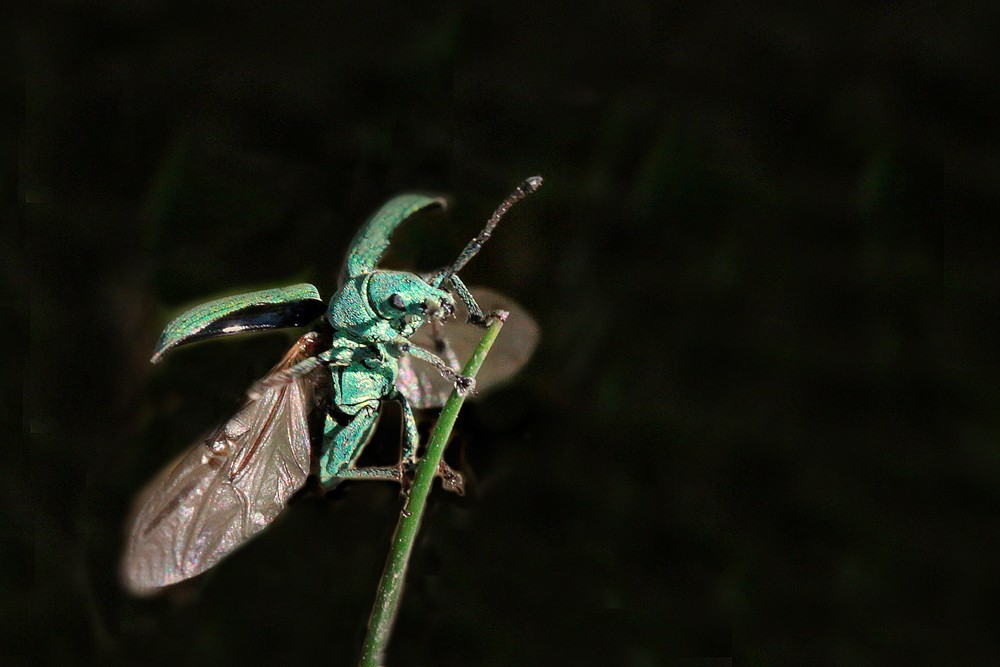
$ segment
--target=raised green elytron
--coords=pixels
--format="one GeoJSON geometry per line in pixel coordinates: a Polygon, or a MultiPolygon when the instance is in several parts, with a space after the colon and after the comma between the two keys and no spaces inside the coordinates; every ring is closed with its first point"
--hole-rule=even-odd
{"type": "MultiPolygon", "coordinates": [[[[333,295],[318,328],[302,336],[272,371],[253,386],[242,409],[166,468],[139,497],[130,522],[122,569],[125,585],[137,595],[201,574],[274,520],[294,492],[303,486],[312,468],[308,416],[315,405],[322,405],[326,413],[317,474],[327,489],[349,479],[403,480],[416,463],[419,440],[413,409],[441,406],[453,387],[462,393],[474,390],[474,381],[458,373],[458,364],[479,338],[472,327],[444,323],[458,311],[477,326],[513,312],[492,363],[479,378],[479,389],[512,375],[526,361],[537,341],[537,328],[528,315],[496,293],[466,287],[457,274],[480,249],[509,207],[542,185],[540,176],[527,179],[505,200],[452,266],[425,279],[413,273],[377,269],[395,228],[418,211],[444,205],[443,200],[410,194],[391,199],[368,220],[354,239],[341,272],[339,290],[333,295]],[[383,399],[401,403],[403,420],[402,458],[395,467],[358,467],[355,463],[374,430],[383,399]],[[327,368],[330,390],[318,391],[327,368]]],[[[214,300],[189,310],[167,324],[151,360],[156,363],[167,350],[192,341],[264,329],[305,325],[322,315],[325,307],[313,285],[303,284],[214,300]]],[[[439,469],[445,488],[462,493],[462,477],[444,464],[439,469]]]]}

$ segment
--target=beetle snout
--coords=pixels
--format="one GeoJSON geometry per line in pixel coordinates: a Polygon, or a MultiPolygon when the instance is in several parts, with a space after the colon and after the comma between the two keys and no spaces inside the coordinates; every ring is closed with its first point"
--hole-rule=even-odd
{"type": "Polygon", "coordinates": [[[454,306],[449,301],[431,297],[424,300],[421,305],[423,311],[426,316],[435,318],[440,320],[444,320],[454,314],[454,306]]]}

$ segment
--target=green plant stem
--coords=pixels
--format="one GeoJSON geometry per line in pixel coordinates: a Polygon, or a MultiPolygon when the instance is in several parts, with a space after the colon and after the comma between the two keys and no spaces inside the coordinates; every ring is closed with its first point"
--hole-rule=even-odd
{"type": "MultiPolygon", "coordinates": [[[[359,665],[363,667],[377,667],[380,663],[389,639],[401,596],[407,568],[430,490],[442,459],[443,454],[465,397],[453,391],[443,408],[431,435],[426,452],[418,465],[414,481],[403,509],[393,537],[391,549],[380,583],[371,615],[359,665]]],[[[501,329],[503,324],[501,319],[493,319],[463,370],[463,375],[475,377],[501,329]]]]}

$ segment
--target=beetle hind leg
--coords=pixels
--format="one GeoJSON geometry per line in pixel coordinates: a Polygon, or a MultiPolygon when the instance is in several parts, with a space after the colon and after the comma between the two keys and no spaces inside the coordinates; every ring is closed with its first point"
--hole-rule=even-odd
{"type": "Polygon", "coordinates": [[[339,415],[340,419],[331,414],[327,415],[324,430],[322,453],[319,465],[319,479],[327,489],[332,489],[345,479],[368,479],[394,481],[401,481],[401,470],[397,467],[354,468],[354,464],[371,437],[379,414],[379,405],[376,401],[373,405],[365,405],[354,416],[339,415]]]}
{"type": "MultiPolygon", "coordinates": [[[[402,407],[403,423],[403,445],[401,467],[414,472],[417,464],[417,450],[419,443],[419,437],[415,418],[412,407],[404,396],[397,392],[394,398],[399,401],[402,407]]],[[[442,486],[445,490],[453,492],[459,495],[464,495],[464,479],[461,473],[457,472],[442,460],[436,474],[442,479],[442,486]]]]}

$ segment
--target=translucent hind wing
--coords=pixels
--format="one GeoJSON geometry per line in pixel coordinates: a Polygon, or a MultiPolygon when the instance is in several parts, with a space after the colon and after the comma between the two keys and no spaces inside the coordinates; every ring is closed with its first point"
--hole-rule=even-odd
{"type": "MultiPolygon", "coordinates": [[[[204,572],[267,526],[282,511],[291,495],[304,484],[311,468],[308,414],[313,404],[313,379],[308,375],[290,382],[265,389],[256,400],[247,401],[234,416],[199,442],[156,477],[138,498],[129,528],[122,568],[123,583],[135,594],[145,594],[204,572]]],[[[302,337],[270,374],[286,369],[313,354],[314,333],[302,337]]]]}
{"type": "MultiPolygon", "coordinates": [[[[520,370],[529,359],[539,341],[539,329],[533,318],[519,305],[507,297],[490,289],[478,287],[470,290],[484,312],[501,309],[510,313],[502,331],[476,378],[477,393],[482,394],[501,384],[520,370]]],[[[455,317],[443,324],[438,324],[436,334],[433,323],[424,325],[410,339],[414,344],[436,353],[456,371],[461,371],[461,366],[471,355],[482,336],[483,329],[466,323],[468,313],[459,300],[457,304],[455,317]]],[[[404,354],[400,361],[400,367],[396,387],[418,410],[443,406],[454,386],[431,366],[404,354]]]]}

